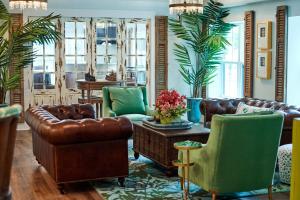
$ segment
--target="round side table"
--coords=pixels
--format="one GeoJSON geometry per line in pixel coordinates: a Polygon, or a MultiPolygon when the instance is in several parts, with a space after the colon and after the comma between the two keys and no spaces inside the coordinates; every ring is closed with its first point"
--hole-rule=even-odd
{"type": "Polygon", "coordinates": [[[187,199],[187,198],[189,191],[189,187],[190,183],[189,178],[189,170],[190,166],[192,166],[195,164],[192,162],[190,162],[190,150],[194,150],[199,149],[203,146],[202,145],[200,142],[190,141],[182,141],[184,142],[180,142],[174,143],[174,147],[175,149],[183,151],[183,152],[186,151],[186,157],[187,159],[185,163],[184,160],[178,160],[172,161],[173,165],[181,169],[182,173],[182,177],[180,179],[181,187],[184,192],[185,199],[187,199]],[[187,183],[187,187],[185,186],[187,183]]]}

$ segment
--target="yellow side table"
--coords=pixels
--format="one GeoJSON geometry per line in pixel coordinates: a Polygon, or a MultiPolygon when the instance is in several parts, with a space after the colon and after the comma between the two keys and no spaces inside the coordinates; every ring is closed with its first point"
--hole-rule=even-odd
{"type": "Polygon", "coordinates": [[[190,183],[189,178],[189,170],[190,166],[192,166],[195,164],[192,162],[190,162],[190,150],[200,149],[202,146],[202,144],[198,142],[192,141],[182,141],[184,142],[180,142],[174,143],[174,148],[180,151],[186,151],[186,157],[187,159],[185,163],[184,160],[176,160],[172,162],[174,166],[175,166],[181,169],[182,173],[182,177],[180,179],[181,187],[184,192],[184,197],[186,200],[189,192],[189,187],[190,183]],[[187,183],[187,187],[185,186],[187,183]]]}
{"type": "Polygon", "coordinates": [[[292,166],[292,171],[291,188],[291,192],[290,199],[293,200],[299,200],[300,198],[300,189],[299,191],[300,185],[300,118],[298,118],[294,120],[293,125],[293,139],[292,166]]]}

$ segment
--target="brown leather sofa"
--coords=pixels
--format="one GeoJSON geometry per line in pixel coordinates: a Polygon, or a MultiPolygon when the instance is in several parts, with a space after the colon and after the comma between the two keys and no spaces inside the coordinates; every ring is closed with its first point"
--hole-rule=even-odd
{"type": "Polygon", "coordinates": [[[128,145],[127,140],[131,136],[133,131],[132,124],[127,118],[111,118],[95,119],[95,111],[91,105],[85,104],[86,105],[52,106],[45,106],[28,109],[25,114],[25,119],[32,130],[33,148],[33,152],[37,160],[48,172],[56,182],[62,191],[63,183],[83,181],[113,177],[118,177],[121,185],[124,185],[124,177],[128,176],[128,145]]]}
{"type": "Polygon", "coordinates": [[[281,141],[281,145],[288,144],[292,143],[292,131],[293,119],[296,117],[300,117],[300,108],[293,106],[287,105],[280,102],[264,100],[248,98],[242,98],[238,99],[206,99],[202,101],[200,108],[201,112],[204,116],[204,123],[206,127],[210,127],[210,123],[214,114],[235,114],[237,107],[240,102],[243,102],[248,105],[253,106],[259,107],[270,108],[281,111],[285,115],[284,121],[284,125],[282,133],[281,141]]]}

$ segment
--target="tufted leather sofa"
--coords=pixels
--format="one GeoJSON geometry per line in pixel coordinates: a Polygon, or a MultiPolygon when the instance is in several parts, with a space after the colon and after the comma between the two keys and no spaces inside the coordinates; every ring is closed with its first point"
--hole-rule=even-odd
{"type": "Polygon", "coordinates": [[[284,115],[284,126],[281,138],[281,144],[288,144],[292,143],[292,131],[293,119],[296,117],[300,117],[300,108],[293,106],[288,105],[280,102],[264,100],[259,99],[247,98],[242,98],[238,99],[206,99],[201,102],[200,108],[201,112],[204,116],[204,123],[206,127],[209,127],[211,122],[213,114],[235,114],[237,107],[240,102],[243,102],[248,105],[253,106],[267,108],[271,108],[275,110],[281,111],[284,115]]]}
{"type": "Polygon", "coordinates": [[[37,160],[48,172],[60,187],[64,183],[82,181],[112,177],[118,177],[120,184],[124,184],[124,177],[128,175],[128,147],[127,140],[131,136],[133,131],[132,124],[127,118],[111,118],[95,119],[95,112],[92,105],[87,104],[83,105],[75,105],[45,106],[28,109],[25,114],[25,119],[32,130],[33,148],[33,152],[37,160]]]}

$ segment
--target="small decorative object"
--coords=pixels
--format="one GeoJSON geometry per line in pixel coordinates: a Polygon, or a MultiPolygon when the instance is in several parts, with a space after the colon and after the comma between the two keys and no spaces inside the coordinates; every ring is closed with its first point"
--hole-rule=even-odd
{"type": "Polygon", "coordinates": [[[38,9],[47,10],[48,2],[48,0],[9,0],[9,5],[11,9],[20,9],[22,10],[27,8],[31,8],[38,9]]]}
{"type": "Polygon", "coordinates": [[[265,50],[273,48],[272,47],[272,22],[270,21],[266,22],[263,22],[257,23],[257,48],[260,49],[265,49],[265,50]]]}
{"type": "Polygon", "coordinates": [[[257,78],[266,79],[268,80],[271,79],[271,73],[272,57],[272,53],[269,51],[258,51],[257,54],[257,67],[256,74],[257,78]]]}
{"type": "Polygon", "coordinates": [[[94,75],[93,77],[90,73],[86,73],[85,76],[85,80],[87,81],[91,81],[95,82],[96,80],[94,75]]]}
{"type": "Polygon", "coordinates": [[[172,14],[192,13],[203,13],[203,0],[170,0],[169,7],[171,15],[172,14]]]}
{"type": "Polygon", "coordinates": [[[162,124],[168,124],[176,122],[181,122],[181,117],[187,110],[186,105],[186,101],[185,103],[186,98],[185,96],[181,96],[176,90],[162,90],[160,94],[156,101],[155,108],[158,117],[159,117],[161,125],[162,124]]]}
{"type": "Polygon", "coordinates": [[[117,79],[117,75],[115,71],[114,73],[113,69],[110,73],[109,71],[109,74],[106,75],[105,80],[112,81],[116,81],[117,79]]]}

